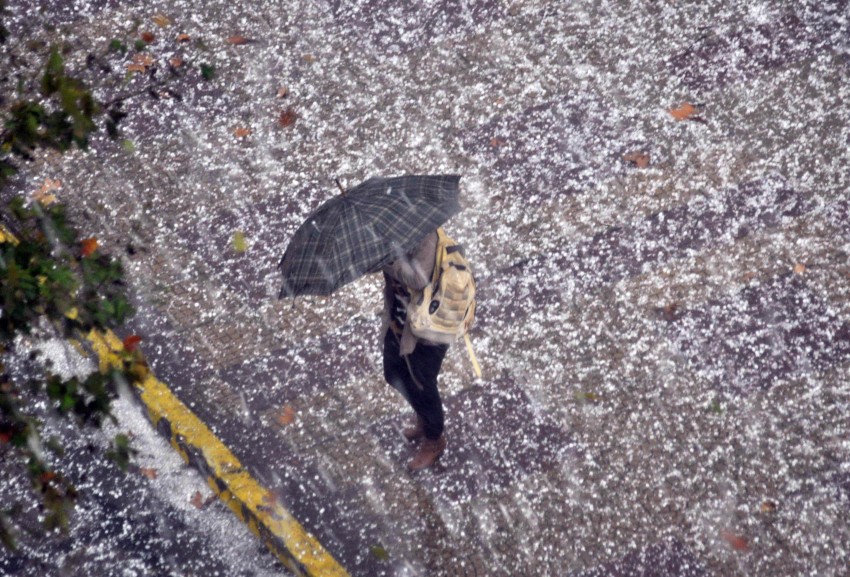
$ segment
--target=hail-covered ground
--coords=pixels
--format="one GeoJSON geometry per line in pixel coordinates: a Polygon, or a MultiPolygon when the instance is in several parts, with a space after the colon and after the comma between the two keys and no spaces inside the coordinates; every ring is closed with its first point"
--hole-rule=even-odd
{"type": "MultiPolygon", "coordinates": [[[[51,414],[45,402],[36,407],[35,416],[43,420],[38,437],[32,440],[46,461],[67,477],[79,493],[66,530],[43,533],[44,510],[31,495],[30,479],[10,454],[3,454],[3,476],[0,480],[0,493],[5,511],[13,510],[16,550],[4,550],[0,562],[0,573],[12,576],[114,576],[190,575],[266,577],[283,574],[282,566],[269,555],[261,553],[262,546],[215,496],[203,476],[188,466],[164,438],[148,422],[129,391],[124,391],[111,407],[117,422],[107,421],[102,428],[81,432],[77,427],[51,414]],[[106,455],[116,434],[128,434],[135,455],[126,474],[106,455]],[[61,457],[48,448],[53,443],[62,445],[61,457]]],[[[96,368],[91,360],[81,357],[74,347],[56,339],[38,342],[21,338],[16,343],[21,354],[13,361],[16,371],[35,370],[24,359],[28,351],[37,350],[42,360],[51,363],[51,370],[64,378],[84,377],[96,368]]]]}
{"type": "MultiPolygon", "coordinates": [[[[90,152],[45,159],[15,181],[28,194],[49,177],[63,183],[56,192],[87,230],[124,259],[151,337],[148,351],[185,398],[292,508],[305,510],[304,522],[355,575],[484,574],[593,575],[653,569],[659,575],[845,575],[850,564],[850,418],[847,410],[850,357],[850,170],[850,7],[846,1],[571,2],[467,0],[398,3],[386,1],[116,2],[42,2],[38,17],[56,24],[83,64],[88,50],[121,74],[121,82],[103,85],[101,99],[138,92],[127,104],[120,142],[98,139],[90,152]],[[471,337],[485,377],[475,381],[462,346],[452,348],[441,376],[450,446],[439,471],[411,477],[403,467],[410,454],[393,432],[404,422],[405,406],[382,382],[379,337],[380,280],[367,277],[331,297],[279,302],[276,265],[293,230],[342,183],[348,187],[373,175],[460,173],[463,211],[445,226],[467,249],[479,281],[478,321],[471,337]],[[332,520],[306,502],[323,494],[356,521],[332,520]],[[107,51],[112,40],[144,34],[152,34],[138,51],[107,51]],[[148,95],[149,77],[174,79],[148,95]]],[[[12,1],[13,30],[33,30],[32,12],[12,1]]]]}

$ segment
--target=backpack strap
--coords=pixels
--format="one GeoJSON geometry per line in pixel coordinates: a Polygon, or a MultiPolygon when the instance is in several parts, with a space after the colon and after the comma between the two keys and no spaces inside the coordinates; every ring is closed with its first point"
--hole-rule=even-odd
{"type": "Polygon", "coordinates": [[[434,269],[432,275],[431,284],[435,285],[440,275],[444,253],[449,245],[452,245],[454,241],[447,235],[442,227],[438,227],[436,231],[438,236],[437,245],[435,253],[435,260],[434,269]]]}

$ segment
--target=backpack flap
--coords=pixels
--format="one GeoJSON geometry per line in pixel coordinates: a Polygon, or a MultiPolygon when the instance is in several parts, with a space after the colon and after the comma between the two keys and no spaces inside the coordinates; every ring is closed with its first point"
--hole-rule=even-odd
{"type": "Polygon", "coordinates": [[[475,284],[471,270],[460,246],[443,234],[438,245],[437,258],[433,282],[420,293],[412,294],[407,319],[413,334],[418,337],[434,343],[449,344],[462,337],[469,329],[474,321],[475,303],[475,284]]]}

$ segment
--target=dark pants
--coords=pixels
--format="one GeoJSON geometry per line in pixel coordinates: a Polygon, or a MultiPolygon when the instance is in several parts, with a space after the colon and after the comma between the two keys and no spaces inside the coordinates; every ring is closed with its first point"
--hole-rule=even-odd
{"type": "Polygon", "coordinates": [[[437,377],[449,345],[429,345],[418,343],[412,353],[406,357],[399,355],[399,337],[391,330],[387,330],[384,340],[383,361],[384,375],[387,382],[401,393],[424,423],[424,431],[427,439],[436,440],[441,436],[444,426],[444,416],[441,398],[437,385],[437,377]]]}

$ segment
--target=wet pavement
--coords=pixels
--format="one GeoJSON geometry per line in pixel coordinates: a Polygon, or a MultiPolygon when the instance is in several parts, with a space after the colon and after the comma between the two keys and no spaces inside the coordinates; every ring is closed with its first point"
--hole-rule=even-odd
{"type": "Polygon", "coordinates": [[[99,139],[90,153],[45,158],[15,181],[20,192],[31,192],[46,176],[63,181],[58,193],[83,228],[124,259],[140,313],[128,330],[140,335],[155,372],[351,575],[533,575],[685,577],[844,575],[850,562],[850,417],[847,412],[850,359],[850,126],[850,5],[846,2],[696,2],[692,3],[431,1],[412,6],[367,0],[353,2],[139,2],[40,2],[77,8],[49,15],[78,46],[101,46],[136,18],[158,36],[147,51],[161,61],[179,52],[178,32],[202,40],[217,73],[210,82],[188,73],[179,86],[182,99],[138,100],[123,128],[131,147],[99,139]],[[461,345],[451,348],[441,377],[450,447],[435,469],[411,475],[405,467],[413,451],[399,434],[410,412],[380,376],[380,279],[368,277],[334,297],[278,301],[276,266],[288,239],[305,215],[336,190],[333,177],[351,185],[370,176],[424,172],[460,173],[464,211],[446,226],[466,246],[480,281],[478,320],[472,335],[485,377],[476,380],[461,345]],[[678,121],[668,112],[686,101],[698,106],[695,118],[678,121]],[[639,168],[623,158],[634,151],[648,154],[649,166],[639,168]],[[279,114],[291,106],[296,122],[282,127],[279,114]],[[252,41],[237,46],[225,40],[239,33],[252,41]],[[233,248],[237,232],[247,240],[246,252],[233,248]],[[156,13],[169,17],[165,28],[151,22],[156,13]]]}

